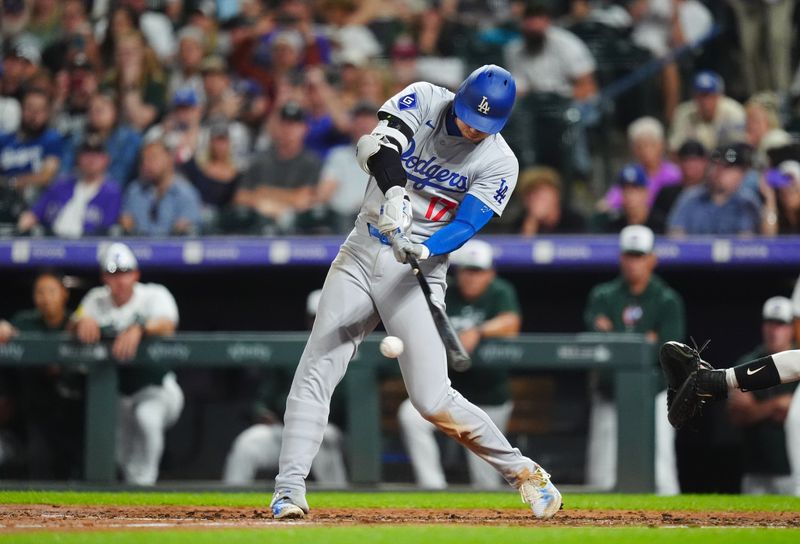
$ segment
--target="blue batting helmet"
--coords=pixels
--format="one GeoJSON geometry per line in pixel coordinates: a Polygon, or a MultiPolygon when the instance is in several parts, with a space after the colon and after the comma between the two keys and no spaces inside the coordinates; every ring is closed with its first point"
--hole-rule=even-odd
{"type": "Polygon", "coordinates": [[[511,74],[503,68],[495,65],[484,65],[471,73],[460,86],[454,98],[454,107],[456,116],[472,128],[486,133],[493,134],[499,132],[507,122],[514,104],[516,93],[516,84],[511,74]]]}

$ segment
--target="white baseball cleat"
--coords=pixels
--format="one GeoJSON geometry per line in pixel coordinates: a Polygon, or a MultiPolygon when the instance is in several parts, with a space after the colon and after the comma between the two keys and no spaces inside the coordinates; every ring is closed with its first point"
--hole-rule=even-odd
{"type": "Polygon", "coordinates": [[[271,508],[274,519],[302,519],[309,512],[307,505],[299,505],[292,501],[292,498],[287,494],[276,492],[271,502],[271,508]]]}
{"type": "Polygon", "coordinates": [[[560,493],[550,480],[550,475],[544,471],[541,467],[537,467],[532,476],[521,484],[519,488],[520,494],[523,502],[529,505],[535,517],[542,519],[547,519],[552,517],[561,509],[562,503],[562,497],[560,493]]]}

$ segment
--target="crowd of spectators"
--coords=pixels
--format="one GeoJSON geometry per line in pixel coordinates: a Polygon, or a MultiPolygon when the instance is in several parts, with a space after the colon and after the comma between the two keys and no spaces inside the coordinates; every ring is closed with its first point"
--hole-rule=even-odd
{"type": "Polygon", "coordinates": [[[352,165],[352,141],[371,128],[379,105],[410,82],[424,79],[453,89],[475,65],[491,62],[507,66],[516,78],[520,96],[507,135],[524,168],[510,216],[494,229],[529,236],[542,232],[617,232],[628,224],[646,224],[658,233],[783,234],[800,232],[800,147],[792,134],[793,104],[800,93],[800,70],[791,83],[793,1],[716,3],[697,0],[404,1],[352,0],[2,0],[0,82],[0,220],[7,234],[41,234],[68,237],[129,234],[155,236],[219,233],[280,234],[345,233],[358,209],[365,179],[352,165]],[[661,99],[646,108],[632,109],[616,83],[648,63],[656,67],[650,80],[661,99]],[[723,48],[742,52],[741,74],[727,74],[730,85],[697,54],[704,40],[722,40],[723,48]],[[614,165],[627,164],[608,182],[597,166],[597,134],[616,129],[628,134],[628,149],[611,150],[614,165]],[[571,126],[562,133],[520,137],[535,131],[544,103],[569,109],[571,126]],[[567,148],[557,161],[541,150],[544,139],[567,148]],[[575,184],[593,188],[576,198],[575,184]],[[608,113],[615,98],[618,115],[608,113]]]}

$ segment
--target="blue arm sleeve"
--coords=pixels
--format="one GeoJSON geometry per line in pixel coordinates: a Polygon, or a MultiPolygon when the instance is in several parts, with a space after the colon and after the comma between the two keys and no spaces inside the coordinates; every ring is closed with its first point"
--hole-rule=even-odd
{"type": "Polygon", "coordinates": [[[431,255],[437,255],[449,253],[459,248],[485,226],[494,215],[493,211],[476,197],[468,194],[462,201],[452,222],[439,230],[424,242],[430,251],[431,255]]]}

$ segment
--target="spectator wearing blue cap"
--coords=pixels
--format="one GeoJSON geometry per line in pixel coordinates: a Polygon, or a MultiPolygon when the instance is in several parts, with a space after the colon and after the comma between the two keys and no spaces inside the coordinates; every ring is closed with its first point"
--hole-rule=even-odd
{"type": "Polygon", "coordinates": [[[720,235],[755,234],[759,232],[761,224],[761,204],[755,192],[743,187],[744,175],[751,165],[752,148],[746,144],[735,144],[721,147],[712,153],[710,171],[706,183],[688,190],[682,194],[668,218],[668,234],[675,235],[715,234],[720,235]]]}
{"type": "Polygon", "coordinates": [[[192,158],[197,148],[200,134],[200,124],[202,116],[202,107],[196,90],[191,85],[176,90],[172,98],[171,109],[162,122],[150,128],[145,135],[145,140],[162,139],[166,145],[173,153],[173,158],[176,164],[184,164],[192,158]]]}
{"type": "Polygon", "coordinates": [[[628,164],[621,169],[617,177],[616,185],[621,193],[621,207],[617,210],[611,210],[597,214],[590,220],[590,230],[594,232],[607,233],[618,233],[625,227],[631,225],[647,225],[650,207],[649,200],[648,178],[644,169],[639,164],[628,164]]]}
{"type": "Polygon", "coordinates": [[[746,117],[744,109],[740,103],[725,95],[724,81],[719,74],[711,71],[701,71],[696,74],[693,81],[693,99],[679,105],[674,116],[669,143],[670,150],[674,152],[688,139],[698,140],[707,149],[715,149],[720,146],[745,141],[745,127],[746,117]]]}
{"type": "MultiPolygon", "coordinates": [[[[678,184],[680,180],[680,171],[676,164],[668,160],[665,154],[665,138],[663,124],[653,117],[641,117],[629,125],[627,133],[629,148],[635,160],[643,169],[647,177],[648,197],[648,205],[652,205],[658,192],[664,187],[678,184]]],[[[610,209],[619,209],[622,203],[621,186],[615,185],[609,190],[601,207],[606,206],[610,209]]]]}

